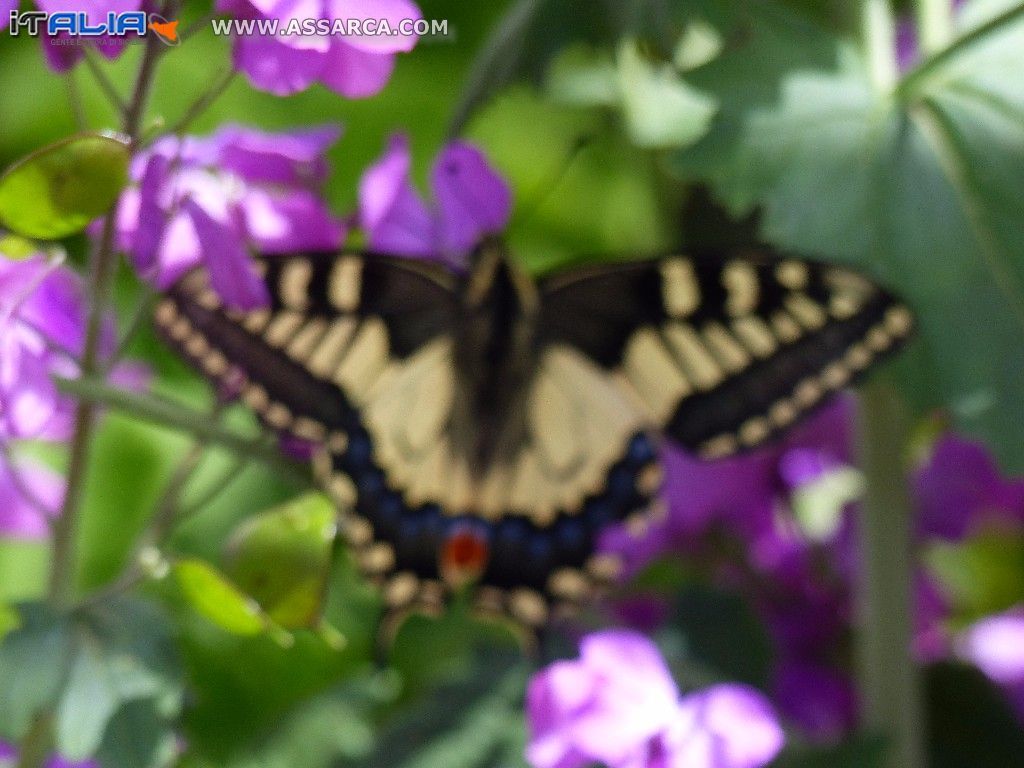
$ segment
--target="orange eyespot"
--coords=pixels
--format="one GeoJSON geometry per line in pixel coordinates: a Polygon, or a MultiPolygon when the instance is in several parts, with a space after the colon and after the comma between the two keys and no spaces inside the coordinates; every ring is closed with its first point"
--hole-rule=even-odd
{"type": "Polygon", "coordinates": [[[486,568],[489,557],[489,545],[487,540],[480,532],[468,527],[460,527],[452,532],[442,545],[439,560],[442,577],[450,584],[461,585],[478,579],[486,568]]]}

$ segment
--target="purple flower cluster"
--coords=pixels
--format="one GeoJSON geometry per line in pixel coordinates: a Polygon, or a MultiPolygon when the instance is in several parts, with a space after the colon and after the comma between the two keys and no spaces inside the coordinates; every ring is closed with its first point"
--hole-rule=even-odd
{"type": "Polygon", "coordinates": [[[338,248],[345,237],[345,225],[331,214],[318,194],[328,170],[323,156],[340,135],[340,128],[327,126],[284,134],[269,134],[238,125],[226,125],[209,137],[164,137],[134,159],[130,175],[136,184],[123,193],[118,208],[117,229],[119,246],[129,253],[139,273],[164,289],[191,268],[203,263],[209,272],[212,285],[228,305],[242,309],[255,309],[270,300],[251,262],[251,251],[270,253],[303,250],[326,250],[338,248]]]}
{"type": "MultiPolygon", "coordinates": [[[[255,35],[237,36],[234,45],[234,61],[236,68],[244,73],[254,87],[282,96],[302,91],[317,81],[347,98],[364,98],[378,93],[388,81],[394,68],[396,54],[410,52],[417,42],[416,35],[255,35]]],[[[403,21],[422,19],[420,9],[410,0],[217,0],[216,9],[242,20],[276,21],[283,30],[290,21],[311,19],[346,22],[350,20],[386,20],[390,29],[397,30],[403,21]]]]}
{"type": "MultiPolygon", "coordinates": [[[[17,262],[0,255],[0,445],[4,448],[0,462],[0,536],[32,538],[47,536],[49,520],[57,513],[63,498],[63,481],[57,474],[35,461],[14,455],[14,448],[20,440],[63,441],[70,438],[74,403],[58,391],[53,376],[73,377],[79,374],[78,360],[85,345],[86,308],[81,281],[76,274],[39,254],[17,262]]],[[[112,370],[112,379],[128,387],[143,387],[147,373],[134,364],[120,364],[112,370]]],[[[117,338],[112,316],[102,326],[99,348],[101,360],[114,354],[117,338]]]]}
{"type": "Polygon", "coordinates": [[[433,201],[430,205],[422,199],[410,180],[411,157],[407,138],[403,135],[395,135],[381,159],[365,171],[359,186],[359,221],[366,232],[370,247],[376,251],[414,257],[439,259],[456,268],[465,268],[465,257],[484,236],[501,232],[508,223],[512,206],[512,194],[507,184],[479,150],[464,141],[454,141],[443,147],[431,169],[430,178],[433,201]]]}
{"type": "MultiPolygon", "coordinates": [[[[602,547],[625,558],[628,574],[636,574],[651,561],[668,553],[683,554],[689,562],[699,564],[714,583],[743,593],[761,617],[776,648],[772,695],[781,712],[812,736],[826,741],[838,738],[856,724],[857,702],[845,649],[849,649],[854,623],[853,588],[857,582],[856,515],[855,493],[836,501],[825,529],[811,532],[795,511],[802,493],[851,469],[854,407],[853,397],[842,397],[795,429],[777,445],[755,453],[711,463],[702,462],[669,447],[665,452],[667,515],[638,538],[635,531],[615,527],[604,534],[602,547]]],[[[984,525],[1021,526],[1024,522],[1024,481],[1003,479],[987,451],[979,444],[948,434],[939,437],[928,456],[910,477],[917,504],[919,534],[922,540],[938,537],[957,541],[984,525]]],[[[944,623],[951,607],[937,582],[921,567],[917,573],[915,651],[922,660],[941,658],[950,652],[950,639],[944,623]]],[[[624,617],[649,627],[652,619],[649,602],[637,617],[635,602],[622,607],[624,617]]]]}
{"type": "Polygon", "coordinates": [[[530,735],[526,758],[534,768],[585,768],[597,763],[614,768],[758,768],[772,761],[784,745],[784,735],[766,699],[759,692],[741,685],[717,685],[682,697],[657,647],[647,638],[634,632],[610,630],[586,636],[582,641],[579,660],[555,662],[533,677],[527,693],[527,713],[530,735]]]}

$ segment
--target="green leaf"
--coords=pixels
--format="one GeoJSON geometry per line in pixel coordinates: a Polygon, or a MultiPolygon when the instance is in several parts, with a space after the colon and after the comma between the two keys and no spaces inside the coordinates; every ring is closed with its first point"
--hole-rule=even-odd
{"type": "Polygon", "coordinates": [[[648,148],[684,147],[695,142],[706,133],[716,109],[715,101],[686,84],[670,64],[659,64],[646,60],[636,40],[624,40],[618,47],[618,71],[623,111],[629,135],[637,146],[648,148]]]}
{"type": "Polygon", "coordinates": [[[20,740],[27,731],[36,715],[52,707],[64,686],[68,674],[73,645],[72,625],[69,619],[39,604],[25,604],[19,607],[20,626],[6,635],[0,643],[0,737],[10,741],[20,740]]]}
{"type": "Polygon", "coordinates": [[[30,240],[11,234],[4,234],[0,239],[0,256],[9,260],[21,260],[39,252],[39,248],[37,244],[30,240]]]}
{"type": "Polygon", "coordinates": [[[130,701],[121,707],[111,720],[97,755],[97,763],[105,768],[163,768],[172,764],[177,754],[177,746],[174,732],[168,726],[166,720],[151,700],[130,701]]]}
{"type": "Polygon", "coordinates": [[[601,52],[578,47],[569,49],[552,63],[545,87],[555,100],[568,105],[614,107],[621,111],[630,138],[636,146],[647,148],[683,147],[696,141],[705,134],[715,111],[714,101],[687,85],[680,77],[670,62],[649,60],[637,39],[625,39],[618,46],[615,61],[601,52]]]}
{"type": "Polygon", "coordinates": [[[57,743],[62,754],[74,760],[83,760],[94,755],[100,745],[110,720],[128,702],[148,700],[157,713],[166,720],[176,715],[181,707],[182,674],[171,638],[170,627],[160,613],[144,603],[120,599],[92,607],[75,615],[76,646],[70,675],[57,710],[57,743]]]}
{"type": "Polygon", "coordinates": [[[0,179],[0,224],[21,235],[39,239],[56,239],[81,231],[94,219],[104,214],[113,206],[128,179],[129,150],[125,142],[117,138],[99,134],[80,134],[40,149],[9,168],[0,179]]]}
{"type": "Polygon", "coordinates": [[[310,627],[317,623],[321,616],[337,530],[337,513],[332,503],[322,494],[310,493],[245,521],[234,533],[229,541],[225,569],[227,576],[244,592],[255,599],[270,618],[279,625],[289,629],[310,627]]]}
{"type": "Polygon", "coordinates": [[[196,559],[186,559],[176,562],[172,567],[172,573],[184,596],[194,610],[227,632],[239,635],[257,635],[267,630],[267,620],[257,602],[242,592],[214,567],[204,561],[196,559]]]}
{"type": "Polygon", "coordinates": [[[977,618],[1006,610],[1024,601],[1024,536],[1006,531],[999,530],[979,534],[964,542],[931,544],[926,553],[926,562],[942,583],[944,592],[948,593],[957,607],[968,616],[977,618]]]}
{"type": "Polygon", "coordinates": [[[929,743],[929,765],[933,768],[1002,768],[1019,763],[1020,755],[1024,753],[1024,732],[1005,696],[976,668],[950,663],[940,663],[929,667],[926,673],[929,743]]]}
{"type": "MultiPolygon", "coordinates": [[[[920,318],[920,342],[898,369],[919,408],[948,406],[962,428],[985,438],[1011,466],[1024,467],[1024,421],[1008,418],[1024,395],[1020,372],[1024,367],[1024,208],[1024,92],[1018,72],[1024,37],[1024,17],[978,36],[971,45],[943,59],[927,79],[894,95],[874,92],[860,60],[819,29],[805,47],[834,52],[842,62],[836,66],[809,62],[757,71],[756,64],[782,40],[793,39],[797,26],[782,20],[756,28],[749,46],[721,56],[691,80],[723,102],[721,122],[705,142],[677,154],[673,166],[686,179],[706,179],[737,216],[761,206],[761,235],[781,248],[854,262],[905,296],[920,318]]],[[[977,0],[969,9],[987,18],[1009,6],[1002,0],[977,0]]]]}

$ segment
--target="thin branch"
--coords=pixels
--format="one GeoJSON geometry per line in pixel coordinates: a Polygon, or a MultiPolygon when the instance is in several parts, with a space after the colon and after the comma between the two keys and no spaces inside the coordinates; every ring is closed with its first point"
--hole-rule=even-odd
{"type": "Polygon", "coordinates": [[[101,64],[96,58],[97,54],[88,47],[84,47],[84,61],[97,84],[119,116],[123,117],[127,110],[127,105],[103,69],[101,64]]]}
{"type": "Polygon", "coordinates": [[[22,473],[9,443],[5,441],[0,441],[0,453],[7,467],[8,473],[15,490],[31,507],[48,521],[54,516],[56,510],[44,502],[27,483],[22,473]]]}
{"type": "Polygon", "coordinates": [[[64,77],[67,89],[69,103],[74,119],[77,131],[84,131],[87,126],[87,121],[83,106],[81,97],[75,77],[75,70],[69,70],[64,77]]]}
{"type": "Polygon", "coordinates": [[[208,506],[230,487],[242,474],[250,463],[242,456],[234,456],[231,465],[202,492],[198,496],[182,506],[179,512],[179,520],[187,519],[208,506]]]}
{"type": "Polygon", "coordinates": [[[170,128],[169,133],[180,134],[184,133],[198,117],[210,107],[232,84],[237,73],[233,68],[227,68],[209,89],[200,95],[189,107],[181,118],[170,128]]]}
{"type": "Polygon", "coordinates": [[[108,374],[125,355],[128,348],[135,338],[145,322],[149,319],[156,296],[156,292],[151,289],[147,288],[138,303],[124,332],[119,340],[117,347],[113,355],[106,361],[103,373],[108,374]]]}
{"type": "Polygon", "coordinates": [[[185,42],[203,29],[209,27],[212,20],[218,15],[212,12],[208,12],[197,19],[186,29],[178,35],[181,41],[185,42]]]}
{"type": "MultiPolygon", "coordinates": [[[[53,555],[48,596],[53,603],[62,604],[68,601],[74,587],[75,545],[78,512],[81,505],[95,415],[94,403],[81,399],[76,406],[66,491],[61,513],[52,526],[53,555]]],[[[112,212],[105,217],[99,245],[92,259],[88,288],[90,302],[81,367],[82,375],[87,378],[97,372],[102,322],[107,306],[116,257],[113,244],[116,215],[112,212]]]]}

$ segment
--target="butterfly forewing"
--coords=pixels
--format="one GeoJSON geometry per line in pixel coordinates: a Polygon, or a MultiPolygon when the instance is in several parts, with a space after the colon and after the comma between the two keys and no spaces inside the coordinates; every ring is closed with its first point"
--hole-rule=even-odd
{"type": "Polygon", "coordinates": [[[572,345],[597,361],[641,401],[652,421],[686,448],[710,459],[762,444],[818,405],[829,394],[846,386],[882,356],[896,349],[912,330],[912,315],[898,300],[856,272],[837,266],[747,251],[734,254],[703,253],[594,268],[549,279],[542,286],[541,336],[549,343],[572,345]]]}

